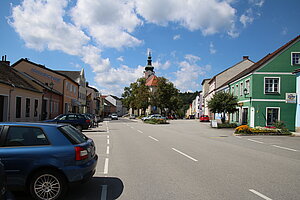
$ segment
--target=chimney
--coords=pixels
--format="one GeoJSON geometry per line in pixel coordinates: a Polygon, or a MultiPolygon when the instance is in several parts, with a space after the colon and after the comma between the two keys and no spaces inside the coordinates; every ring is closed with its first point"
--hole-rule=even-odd
{"type": "Polygon", "coordinates": [[[1,64],[5,64],[9,66],[10,66],[10,61],[5,60],[7,59],[7,57],[5,54],[3,57],[2,55],[2,59],[1,62],[0,60],[1,64]]]}
{"type": "Polygon", "coordinates": [[[249,58],[249,56],[243,56],[243,60],[248,60],[249,58]]]}

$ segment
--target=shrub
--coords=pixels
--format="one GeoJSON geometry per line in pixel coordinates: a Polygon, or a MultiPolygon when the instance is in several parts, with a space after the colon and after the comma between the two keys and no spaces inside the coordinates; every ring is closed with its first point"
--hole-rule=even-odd
{"type": "Polygon", "coordinates": [[[218,128],[236,128],[237,126],[237,124],[235,123],[224,123],[220,124],[216,124],[218,125],[218,128]]]}
{"type": "Polygon", "coordinates": [[[272,124],[278,129],[282,129],[279,131],[284,134],[291,134],[291,133],[286,127],[285,123],[282,121],[277,121],[272,124]]]}
{"type": "Polygon", "coordinates": [[[151,119],[143,121],[146,123],[153,124],[168,124],[168,122],[164,119],[151,119]]]}

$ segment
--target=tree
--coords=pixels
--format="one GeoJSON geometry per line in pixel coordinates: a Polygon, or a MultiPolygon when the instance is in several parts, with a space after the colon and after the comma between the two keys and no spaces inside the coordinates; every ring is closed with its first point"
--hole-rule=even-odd
{"type": "Polygon", "coordinates": [[[163,77],[158,77],[158,84],[151,96],[151,105],[154,105],[160,108],[161,111],[165,112],[176,112],[180,106],[181,102],[179,98],[179,91],[174,85],[174,84],[167,79],[163,77]]]}
{"type": "Polygon", "coordinates": [[[150,93],[149,87],[145,85],[146,81],[145,78],[140,78],[135,82],[131,83],[129,87],[125,87],[124,89],[124,93],[122,95],[123,99],[122,101],[126,107],[136,109],[142,109],[145,114],[145,111],[149,105],[149,101],[150,93]]]}
{"type": "Polygon", "coordinates": [[[236,111],[237,101],[238,101],[237,98],[230,93],[222,92],[217,92],[208,102],[208,107],[212,113],[222,113],[222,120],[223,124],[225,120],[225,113],[233,113],[236,111]]]}

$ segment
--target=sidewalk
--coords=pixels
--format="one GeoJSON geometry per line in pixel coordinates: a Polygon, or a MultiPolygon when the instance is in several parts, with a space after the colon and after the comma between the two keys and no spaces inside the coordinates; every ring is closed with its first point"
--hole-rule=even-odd
{"type": "Polygon", "coordinates": [[[300,133],[298,132],[292,132],[292,136],[296,137],[300,137],[300,133]]]}

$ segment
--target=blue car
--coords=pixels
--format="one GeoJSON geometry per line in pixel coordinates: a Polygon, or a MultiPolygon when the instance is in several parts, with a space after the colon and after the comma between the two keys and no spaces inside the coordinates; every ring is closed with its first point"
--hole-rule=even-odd
{"type": "Polygon", "coordinates": [[[49,199],[61,199],[66,195],[70,183],[84,182],[88,180],[94,175],[98,158],[95,152],[95,146],[93,140],[87,137],[71,125],[61,124],[33,123],[0,123],[0,157],[5,169],[8,187],[14,190],[21,189],[29,191],[33,198],[42,200],[49,199]]]}
{"type": "Polygon", "coordinates": [[[81,131],[84,129],[88,129],[91,124],[91,119],[82,114],[70,113],[68,114],[63,114],[59,115],[53,119],[43,121],[43,122],[58,123],[70,124],[75,127],[79,130],[81,131]]]}

